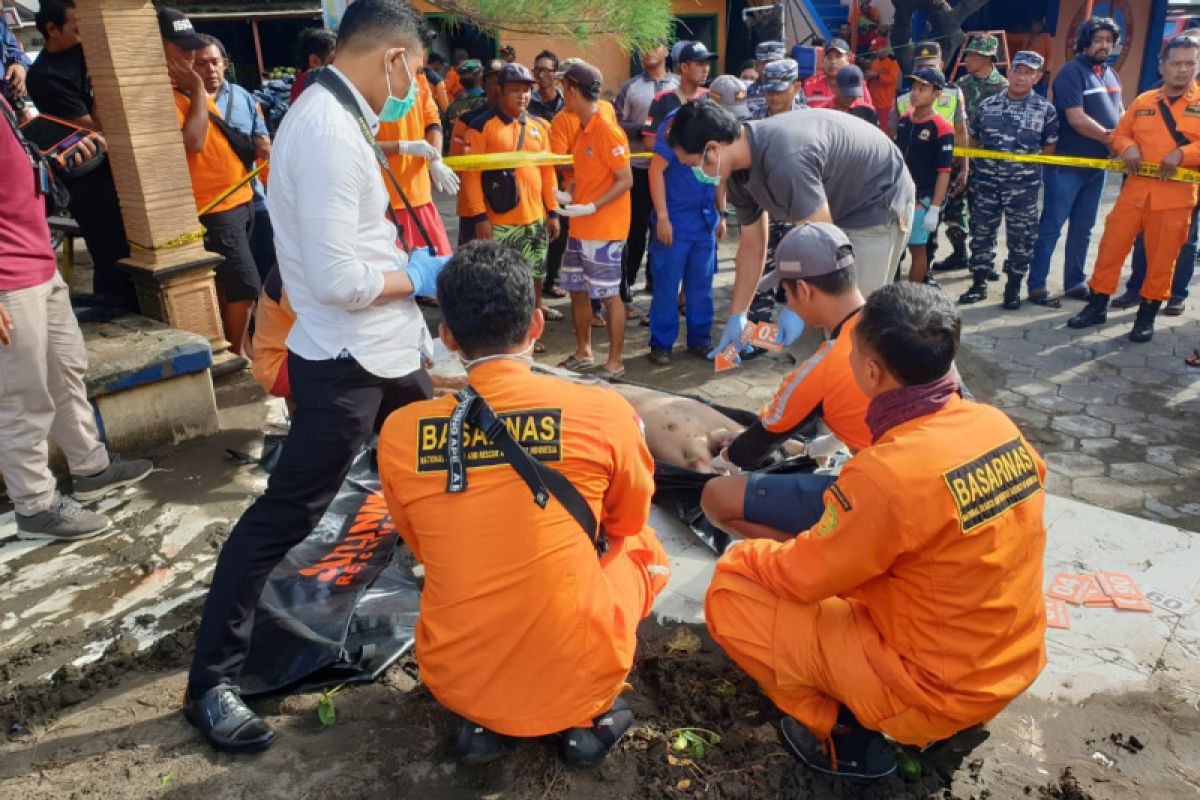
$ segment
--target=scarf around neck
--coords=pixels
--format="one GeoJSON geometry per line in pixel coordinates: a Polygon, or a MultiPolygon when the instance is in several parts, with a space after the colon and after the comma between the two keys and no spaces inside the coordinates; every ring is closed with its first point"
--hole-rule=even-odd
{"type": "Polygon", "coordinates": [[[931,414],[945,406],[954,395],[959,394],[960,379],[957,370],[952,368],[944,376],[928,383],[901,387],[881,394],[871,399],[868,407],[866,421],[872,435],[872,443],[876,442],[891,429],[908,421],[931,414]]]}

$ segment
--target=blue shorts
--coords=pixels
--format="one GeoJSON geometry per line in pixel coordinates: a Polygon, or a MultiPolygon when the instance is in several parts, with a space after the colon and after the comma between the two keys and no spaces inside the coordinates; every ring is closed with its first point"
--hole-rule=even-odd
{"type": "Polygon", "coordinates": [[[745,492],[743,514],[747,521],[771,527],[791,535],[795,535],[819,523],[824,511],[823,492],[837,480],[832,475],[816,475],[807,473],[773,474],[751,473],[748,479],[745,492]]]}
{"type": "Polygon", "coordinates": [[[931,198],[920,198],[915,206],[914,215],[912,223],[910,236],[908,244],[916,246],[926,245],[930,237],[930,232],[924,229],[923,224],[926,213],[931,204],[931,198]]]}

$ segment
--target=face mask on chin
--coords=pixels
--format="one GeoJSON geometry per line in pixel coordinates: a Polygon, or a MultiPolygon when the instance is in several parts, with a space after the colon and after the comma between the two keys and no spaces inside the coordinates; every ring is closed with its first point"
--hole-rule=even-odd
{"type": "Polygon", "coordinates": [[[417,98],[417,86],[407,65],[407,61],[402,55],[402,61],[410,82],[408,91],[403,99],[393,96],[390,81],[390,72],[387,67],[387,60],[395,50],[390,50],[385,53],[384,59],[385,77],[388,95],[383,107],[378,116],[381,122],[394,122],[404,117],[413,107],[417,98]]]}
{"type": "Polygon", "coordinates": [[[707,152],[707,147],[702,154],[700,165],[692,167],[692,171],[695,178],[703,184],[717,186],[720,182],[720,163],[721,155],[718,149],[716,170],[717,168],[717,175],[713,176],[708,174],[704,169],[704,158],[707,152]]]}

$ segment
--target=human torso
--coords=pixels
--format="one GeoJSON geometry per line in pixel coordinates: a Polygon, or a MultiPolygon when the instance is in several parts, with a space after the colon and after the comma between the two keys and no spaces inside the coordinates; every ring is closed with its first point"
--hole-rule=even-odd
{"type": "MultiPolygon", "coordinates": [[[[498,109],[474,116],[469,124],[467,154],[478,154],[525,152],[549,152],[549,129],[540,118],[527,113],[518,118],[510,118],[498,109]]],[[[543,176],[540,167],[524,166],[513,169],[518,189],[519,203],[512,211],[500,213],[488,210],[489,218],[493,224],[514,225],[526,225],[545,218],[545,208],[543,201],[543,176]]]]}
{"type": "Polygon", "coordinates": [[[92,88],[81,45],[58,52],[43,51],[29,70],[26,80],[28,93],[41,113],[69,121],[91,113],[94,101],[92,88]]]}
{"type": "MultiPolygon", "coordinates": [[[[570,714],[579,694],[571,687],[622,676],[631,664],[635,639],[612,635],[613,596],[589,539],[574,518],[554,499],[542,510],[533,500],[528,488],[485,436],[469,428],[465,436],[466,491],[447,496],[446,424],[457,402],[449,397],[405,406],[390,417],[381,433],[380,475],[401,532],[425,567],[425,580],[416,632],[416,648],[425,681],[443,704],[464,713],[468,709],[517,729],[553,710],[570,714]]],[[[503,361],[483,365],[471,371],[471,385],[485,398],[529,453],[570,479],[602,523],[619,498],[620,466],[633,458],[639,465],[636,481],[651,481],[652,461],[637,430],[634,410],[616,393],[531,374],[526,366],[503,361]]],[[[562,719],[559,730],[578,722],[562,719]]]]}
{"type": "MultiPolygon", "coordinates": [[[[196,208],[199,212],[243,178],[246,170],[226,137],[210,119],[203,149],[200,153],[187,152],[187,158],[196,208]]],[[[218,213],[251,202],[253,198],[253,190],[247,182],[206,213],[218,213]]],[[[193,100],[175,90],[174,95],[177,123],[182,126],[193,100]]],[[[206,95],[205,102],[210,115],[221,116],[211,95],[206,95]]]]}
{"type": "Polygon", "coordinates": [[[744,223],[750,221],[758,209],[765,210],[774,219],[795,222],[807,218],[818,210],[820,197],[805,189],[811,174],[819,179],[834,222],[844,228],[862,228],[892,223],[913,199],[913,186],[901,155],[879,128],[873,128],[841,112],[824,109],[801,110],[743,126],[751,151],[751,168],[734,173],[728,182],[728,200],[736,206],[744,223]],[[863,185],[874,187],[870,194],[860,191],[863,185]],[[791,171],[780,165],[794,165],[791,171]]]}
{"type": "Polygon", "coordinates": [[[320,300],[310,279],[325,270],[347,268],[338,261],[345,256],[366,269],[384,273],[401,269],[406,262],[396,243],[397,231],[385,214],[389,201],[375,156],[355,121],[324,86],[316,85],[307,89],[285,117],[273,145],[271,188],[268,201],[279,267],[284,287],[298,319],[287,339],[288,348],[309,361],[335,358],[346,349],[369,371],[381,377],[398,377],[420,368],[422,351],[430,337],[422,316],[411,298],[398,299],[352,311],[320,300]],[[354,252],[346,254],[316,252],[302,243],[311,226],[327,224],[325,206],[303,187],[302,177],[316,159],[332,159],[344,173],[345,222],[354,229],[354,252]]]}
{"type": "MultiPolygon", "coordinates": [[[[971,137],[984,149],[1020,154],[1040,154],[1044,148],[1056,144],[1058,135],[1057,116],[1049,102],[1033,91],[1020,100],[1012,99],[1007,91],[984,99],[973,113],[970,125],[971,137]]],[[[978,171],[994,176],[1021,177],[1035,177],[1040,175],[1040,164],[990,159],[975,159],[978,171]]]]}
{"type": "MultiPolygon", "coordinates": [[[[45,197],[38,191],[38,182],[29,155],[19,142],[4,119],[0,119],[0,175],[4,176],[4,189],[0,193],[0,292],[23,289],[42,284],[53,277],[57,264],[50,242],[50,234],[45,212],[45,197]]],[[[0,114],[9,115],[13,113],[6,100],[0,96],[0,114]]]]}
{"type": "Polygon", "coordinates": [[[1113,130],[1119,121],[1122,109],[1122,93],[1119,81],[1114,71],[1106,65],[1101,65],[1098,72],[1082,55],[1062,66],[1054,81],[1054,103],[1061,122],[1061,137],[1056,152],[1060,154],[1092,158],[1104,158],[1109,155],[1107,146],[1102,142],[1084,136],[1076,131],[1067,120],[1067,106],[1062,100],[1068,86],[1073,99],[1078,89],[1080,96],[1070,105],[1079,108],[1106,130],[1113,130]]]}
{"type": "Polygon", "coordinates": [[[944,148],[948,146],[952,152],[954,144],[954,130],[952,124],[935,112],[919,120],[911,110],[901,119],[897,128],[896,145],[902,152],[915,185],[917,198],[932,198],[939,169],[950,160],[944,156],[944,148]]]}

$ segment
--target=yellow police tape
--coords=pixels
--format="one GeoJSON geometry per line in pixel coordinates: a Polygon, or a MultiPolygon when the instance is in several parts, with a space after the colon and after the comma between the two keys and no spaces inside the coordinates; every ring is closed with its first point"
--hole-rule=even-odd
{"type": "MultiPolygon", "coordinates": [[[[164,243],[156,245],[142,245],[127,239],[131,252],[152,252],[176,248],[202,240],[206,230],[202,225],[199,229],[174,238],[164,243]]],[[[198,211],[198,216],[205,215],[237,190],[260,174],[270,163],[264,162],[246,175],[236,183],[224,191],[208,204],[198,211]]]]}
{"type": "MultiPolygon", "coordinates": [[[[446,157],[444,163],[456,172],[509,169],[530,166],[559,166],[570,165],[573,161],[572,156],[540,152],[500,153],[446,157]]],[[[981,158],[1060,166],[1081,167],[1123,173],[1129,172],[1122,160],[1099,159],[1052,155],[1026,155],[974,148],[955,147],[955,155],[973,158],[981,158]]],[[[1178,168],[1170,180],[1200,184],[1200,171],[1178,168]]],[[[1157,164],[1143,163],[1138,174],[1148,177],[1159,177],[1157,164]]],[[[632,158],[649,158],[651,153],[633,153],[632,158]]]]}
{"type": "MultiPolygon", "coordinates": [[[[1059,166],[1081,167],[1123,173],[1128,173],[1128,169],[1123,161],[1115,159],[1103,159],[1041,154],[1032,155],[1018,154],[974,148],[955,147],[954,155],[993,160],[1001,160],[1059,166]]],[[[1193,183],[1200,183],[1200,171],[1185,169],[1177,169],[1170,180],[1193,183]]],[[[1159,178],[1159,164],[1143,162],[1138,172],[1141,176],[1159,178]]]]}

